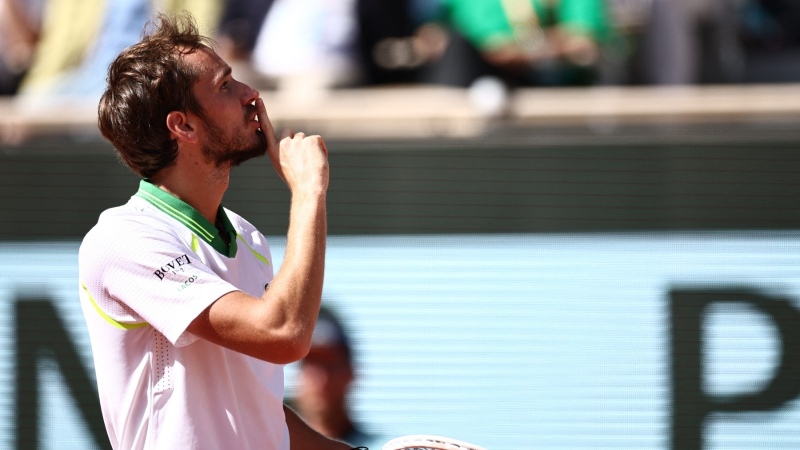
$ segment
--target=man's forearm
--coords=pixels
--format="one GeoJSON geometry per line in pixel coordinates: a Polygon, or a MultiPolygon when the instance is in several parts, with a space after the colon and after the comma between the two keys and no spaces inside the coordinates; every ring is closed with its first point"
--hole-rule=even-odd
{"type": "Polygon", "coordinates": [[[301,346],[307,347],[310,343],[314,325],[320,307],[324,276],[327,233],[326,197],[323,193],[312,195],[293,195],[290,212],[290,220],[284,261],[278,274],[270,285],[269,291],[264,294],[265,299],[271,303],[270,308],[275,315],[280,316],[279,322],[290,328],[289,332],[301,346]]]}
{"type": "MultiPolygon", "coordinates": [[[[305,300],[320,299],[323,287],[327,234],[327,221],[326,194],[293,195],[290,213],[290,223],[287,235],[287,243],[284,262],[281,271],[287,269],[296,281],[295,294],[305,300]]],[[[319,307],[318,302],[314,308],[315,318],[319,307]]]]}

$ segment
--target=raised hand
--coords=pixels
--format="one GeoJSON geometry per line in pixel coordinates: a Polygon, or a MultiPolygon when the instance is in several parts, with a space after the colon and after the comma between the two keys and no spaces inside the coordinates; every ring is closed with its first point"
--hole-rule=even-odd
{"type": "Polygon", "coordinates": [[[268,117],[263,101],[259,97],[256,101],[257,112],[262,131],[267,139],[267,151],[276,172],[286,183],[293,193],[321,194],[327,191],[329,181],[328,150],[321,136],[317,135],[306,136],[303,132],[294,133],[292,130],[286,129],[281,132],[280,138],[276,137],[273,127],[268,117]]]}

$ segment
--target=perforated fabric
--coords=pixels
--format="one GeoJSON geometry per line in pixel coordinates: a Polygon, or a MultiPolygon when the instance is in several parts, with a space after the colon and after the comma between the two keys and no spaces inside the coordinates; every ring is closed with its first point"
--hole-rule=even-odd
{"type": "Polygon", "coordinates": [[[160,333],[153,328],[154,337],[153,354],[154,372],[155,386],[154,388],[155,392],[163,392],[171,389],[172,385],[170,375],[173,364],[172,358],[173,354],[171,350],[172,346],[166,338],[160,333]]]}

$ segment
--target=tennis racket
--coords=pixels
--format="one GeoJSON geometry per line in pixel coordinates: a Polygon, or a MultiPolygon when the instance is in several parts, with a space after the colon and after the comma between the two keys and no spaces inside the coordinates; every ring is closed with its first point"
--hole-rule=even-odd
{"type": "Polygon", "coordinates": [[[391,440],[382,447],[382,450],[487,450],[482,447],[472,444],[450,438],[431,435],[406,435],[391,440]]]}

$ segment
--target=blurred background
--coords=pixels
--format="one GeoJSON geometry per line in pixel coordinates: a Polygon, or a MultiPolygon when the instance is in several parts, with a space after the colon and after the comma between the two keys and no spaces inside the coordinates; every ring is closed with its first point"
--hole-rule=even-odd
{"type": "MultiPolygon", "coordinates": [[[[337,316],[347,335],[349,371],[340,379],[347,413],[373,450],[394,436],[416,433],[448,435],[495,450],[550,449],[800,449],[800,129],[800,1],[781,0],[0,0],[0,405],[0,449],[109,449],[99,412],[90,347],[78,301],[77,248],[103,209],[125,203],[139,185],[96,129],[96,110],[110,60],[137,40],[153,12],[190,10],[239,78],[259,89],[274,125],[324,135],[330,151],[329,238],[324,303],[337,316]]],[[[289,196],[265,159],[236,168],[223,204],[252,221],[269,239],[277,268],[283,256],[289,196]]],[[[287,367],[287,401],[301,407],[309,379],[302,362],[287,367]]]]}

